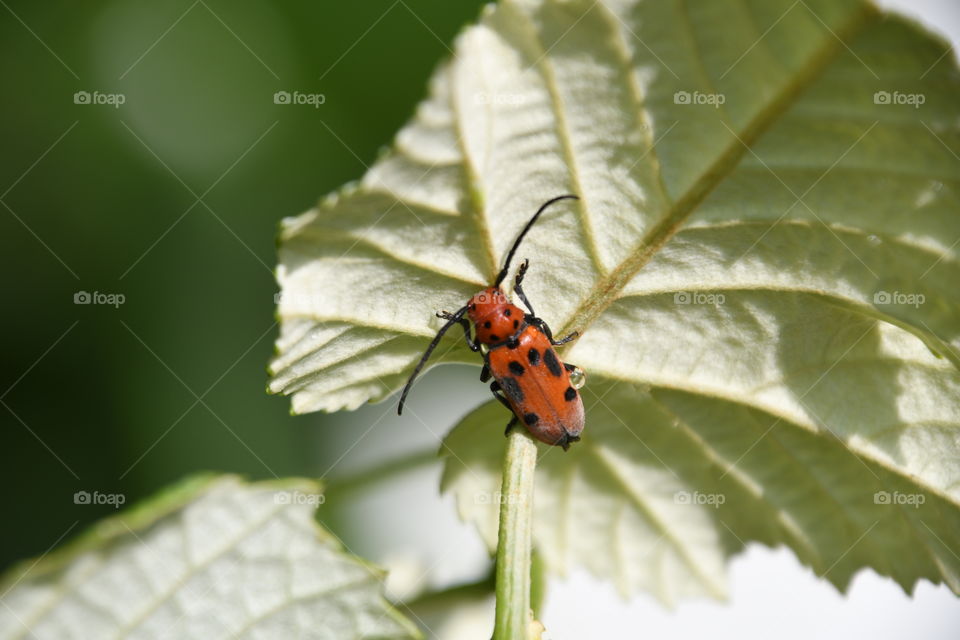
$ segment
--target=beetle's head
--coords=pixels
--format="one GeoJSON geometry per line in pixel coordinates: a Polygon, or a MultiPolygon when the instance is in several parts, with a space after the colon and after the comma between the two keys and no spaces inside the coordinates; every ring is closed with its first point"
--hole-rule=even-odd
{"type": "Polygon", "coordinates": [[[467,304],[467,314],[475,328],[476,340],[484,344],[494,344],[506,340],[517,332],[524,319],[524,311],[511,303],[502,290],[498,287],[489,287],[473,296],[467,304]]]}

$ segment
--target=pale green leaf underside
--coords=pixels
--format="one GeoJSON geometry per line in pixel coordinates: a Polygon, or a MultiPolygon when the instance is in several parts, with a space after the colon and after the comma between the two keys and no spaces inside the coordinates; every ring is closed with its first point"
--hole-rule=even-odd
{"type": "MultiPolygon", "coordinates": [[[[430,95],[389,151],[359,183],[284,226],[278,275],[285,295],[279,307],[282,326],[270,389],[292,395],[295,412],[352,408],[395,392],[438,325],[432,311],[456,308],[493,277],[502,255],[535,207],[550,196],[574,191],[583,199],[552,210],[528,238],[520,255],[532,259],[524,289],[556,333],[579,328],[584,336],[563,355],[589,372],[586,436],[568,455],[550,451],[538,482],[537,540],[553,569],[577,562],[614,578],[625,591],[649,587],[663,596],[723,592],[723,559],[750,540],[789,544],[806,562],[842,587],[858,567],[871,566],[907,587],[923,576],[960,590],[960,372],[960,156],[960,77],[946,47],[912,25],[853,0],[676,2],[503,0],[457,40],[454,59],[435,74],[430,95]],[[725,492],[729,499],[721,509],[673,504],[674,491],[725,492]],[[914,511],[872,503],[875,490],[923,494],[925,504],[914,511]],[[877,104],[875,92],[924,95],[923,106],[877,104]],[[677,103],[676,93],[725,96],[722,106],[677,103]],[[589,400],[609,392],[614,413],[589,400]]],[[[473,503],[472,492],[496,486],[502,415],[483,409],[461,425],[448,442],[447,486],[461,494],[460,509],[490,534],[496,505],[473,503]]],[[[457,336],[449,337],[435,361],[476,362],[457,336]]],[[[414,396],[408,410],[431,400],[414,396]]]]}
{"type": "Polygon", "coordinates": [[[178,639],[255,638],[378,639],[419,637],[419,633],[382,598],[382,573],[343,551],[337,541],[313,520],[320,489],[308,480],[247,484],[233,477],[194,481],[149,504],[104,521],[71,546],[13,569],[4,577],[0,627],[1,638],[163,638],[178,639]]]}

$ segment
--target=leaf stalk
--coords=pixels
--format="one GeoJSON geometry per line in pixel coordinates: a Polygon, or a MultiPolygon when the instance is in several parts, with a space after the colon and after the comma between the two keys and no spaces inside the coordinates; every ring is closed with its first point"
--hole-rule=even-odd
{"type": "Polygon", "coordinates": [[[496,601],[495,623],[493,640],[533,640],[540,637],[540,625],[533,620],[530,607],[532,526],[534,479],[537,456],[537,444],[524,428],[514,428],[509,435],[505,454],[500,499],[500,511],[495,583],[496,601]]]}

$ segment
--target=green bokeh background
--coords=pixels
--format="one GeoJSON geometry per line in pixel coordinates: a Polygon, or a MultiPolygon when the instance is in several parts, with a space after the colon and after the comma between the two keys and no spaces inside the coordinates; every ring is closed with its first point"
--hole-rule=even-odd
{"type": "Polygon", "coordinates": [[[279,219],[308,209],[318,197],[361,175],[423,97],[426,81],[461,27],[476,17],[483,3],[473,0],[368,0],[346,3],[287,0],[281,3],[210,1],[20,2],[0,7],[0,61],[6,88],[1,106],[0,249],[3,288],[0,462],[6,486],[1,548],[3,569],[20,558],[42,553],[61,538],[114,511],[109,505],[74,505],[75,491],[123,492],[128,504],[196,470],[233,471],[255,478],[319,474],[315,453],[327,442],[323,415],[290,417],[288,400],[265,395],[265,367],[273,350],[275,234],[279,219]],[[76,291],[123,294],[127,301],[120,307],[73,304],[76,291]],[[273,104],[274,91],[323,93],[323,106],[273,104]],[[123,106],[74,104],[73,94],[78,91],[124,94],[123,106]]]}

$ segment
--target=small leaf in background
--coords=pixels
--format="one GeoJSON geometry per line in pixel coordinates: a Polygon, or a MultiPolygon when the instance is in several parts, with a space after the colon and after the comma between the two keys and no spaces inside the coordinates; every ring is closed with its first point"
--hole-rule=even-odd
{"type": "MultiPolygon", "coordinates": [[[[960,586],[960,288],[960,128],[960,76],[946,45],[907,21],[855,0],[727,1],[682,4],[623,0],[503,0],[458,39],[453,59],[436,73],[429,96],[392,147],[360,181],[283,225],[279,272],[282,326],[270,389],[291,395],[295,412],[352,408],[397,391],[438,326],[434,310],[454,309],[492,280],[505,250],[536,206],[553,195],[576,192],[582,200],[545,216],[521,249],[531,263],[524,290],[558,336],[576,328],[584,335],[562,354],[587,372],[587,428],[568,454],[544,448],[537,481],[535,539],[548,569],[559,574],[578,564],[614,581],[625,594],[644,588],[668,602],[687,595],[725,594],[724,561],[750,541],[789,545],[801,560],[843,590],[858,569],[869,566],[910,590],[919,578],[960,586]]],[[[445,487],[458,495],[460,511],[493,542],[505,413],[488,404],[466,418],[446,440],[445,487]]],[[[478,362],[457,336],[444,341],[434,362],[478,362]]]]}
{"type": "Polygon", "coordinates": [[[382,573],[343,551],[339,543],[314,522],[314,513],[323,496],[314,482],[294,480],[248,484],[233,477],[195,479],[144,505],[103,521],[73,544],[9,571],[2,584],[4,606],[0,611],[0,638],[166,638],[211,640],[217,638],[418,638],[421,634],[382,598],[382,573]]]}

